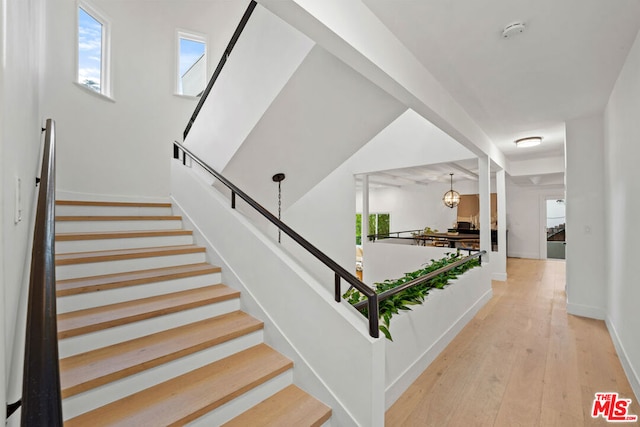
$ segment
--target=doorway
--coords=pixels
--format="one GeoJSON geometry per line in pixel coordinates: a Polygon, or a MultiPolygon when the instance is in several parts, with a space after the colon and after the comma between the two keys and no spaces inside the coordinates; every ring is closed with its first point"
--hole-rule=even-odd
{"type": "Polygon", "coordinates": [[[566,245],[566,204],[564,198],[548,198],[546,201],[546,239],[547,259],[565,259],[566,245]]]}

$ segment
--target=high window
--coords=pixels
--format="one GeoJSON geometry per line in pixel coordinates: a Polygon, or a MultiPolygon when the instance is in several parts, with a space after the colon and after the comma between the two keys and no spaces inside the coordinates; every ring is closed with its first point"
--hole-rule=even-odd
{"type": "Polygon", "coordinates": [[[178,32],[178,52],[177,93],[182,95],[193,96],[200,96],[206,87],[206,40],[203,36],[182,32],[178,32]]]}
{"type": "Polygon", "coordinates": [[[109,96],[108,63],[109,26],[107,21],[88,4],[81,2],[78,8],[77,71],[77,82],[82,85],[98,93],[109,96]]]}

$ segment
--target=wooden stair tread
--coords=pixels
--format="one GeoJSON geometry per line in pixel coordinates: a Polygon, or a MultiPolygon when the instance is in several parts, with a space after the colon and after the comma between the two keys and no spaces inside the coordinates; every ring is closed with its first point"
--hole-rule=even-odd
{"type": "Polygon", "coordinates": [[[63,200],[56,200],[56,205],[65,206],[90,206],[113,207],[153,207],[168,208],[172,207],[171,202],[119,202],[97,201],[85,201],[63,200]]]}
{"type": "Polygon", "coordinates": [[[65,398],[179,358],[258,330],[264,326],[262,322],[240,311],[237,311],[200,321],[84,353],[68,357],[60,361],[62,396],[65,398]]]}
{"type": "Polygon", "coordinates": [[[332,409],[294,385],[290,385],[227,423],[223,424],[222,427],[276,427],[281,426],[318,427],[325,423],[331,416],[332,409]]]}
{"type": "Polygon", "coordinates": [[[126,259],[134,259],[163,256],[198,253],[202,253],[207,250],[203,247],[192,245],[177,245],[175,246],[167,246],[147,248],[141,248],[121,249],[101,251],[85,252],[56,254],[55,259],[55,265],[57,266],[88,263],[121,260],[126,259]]]}
{"type": "Polygon", "coordinates": [[[124,302],[59,314],[58,318],[58,338],[61,339],[125,324],[158,316],[240,297],[239,292],[224,285],[219,284],[210,286],[124,302]]]}
{"type": "Polygon", "coordinates": [[[162,281],[215,273],[219,273],[222,268],[206,263],[196,263],[177,266],[110,274],[97,276],[68,279],[57,281],[56,288],[58,297],[90,292],[99,291],[162,281]]]}
{"type": "Polygon", "coordinates": [[[78,216],[72,215],[65,215],[61,216],[56,216],[54,220],[58,222],[63,221],[155,221],[170,220],[174,221],[183,219],[181,216],[167,215],[123,215],[95,216],[82,215],[78,216]]]}
{"type": "Polygon", "coordinates": [[[253,347],[195,370],[81,415],[65,422],[65,427],[82,426],[100,426],[104,425],[122,426],[182,425],[194,420],[242,394],[247,391],[292,368],[293,364],[290,360],[264,344],[253,347]]]}
{"type": "Polygon", "coordinates": [[[147,231],[143,230],[139,231],[121,231],[99,232],[78,232],[60,233],[56,234],[55,239],[57,241],[77,241],[90,240],[113,239],[129,238],[152,237],[177,236],[192,235],[192,230],[176,229],[174,230],[151,230],[147,231]]]}

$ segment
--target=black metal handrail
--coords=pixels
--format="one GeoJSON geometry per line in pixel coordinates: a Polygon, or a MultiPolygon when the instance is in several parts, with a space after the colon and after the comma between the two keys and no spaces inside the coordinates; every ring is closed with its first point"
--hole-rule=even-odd
{"type": "Polygon", "coordinates": [[[227,60],[247,23],[257,4],[254,0],[251,0],[236,29],[233,34],[231,39],[226,48],[213,74],[201,96],[199,101],[183,133],[183,139],[186,139],[188,134],[211,90],[214,84],[222,70],[227,60]]]}
{"type": "MultiPolygon", "coordinates": [[[[473,259],[479,258],[480,265],[482,262],[481,257],[487,252],[483,250],[463,258],[448,265],[407,282],[399,286],[378,294],[378,302],[383,301],[407,289],[424,283],[439,275],[452,270],[468,262],[473,259]]],[[[358,310],[364,308],[366,301],[362,301],[353,305],[358,310]]]]}
{"type": "Polygon", "coordinates": [[[182,160],[185,165],[187,156],[231,190],[231,206],[235,209],[237,195],[255,210],[286,234],[297,243],[333,271],[335,276],[335,302],[341,302],[341,279],[345,281],[367,297],[369,328],[370,335],[375,338],[379,337],[378,296],[373,290],[301,236],[223,176],[208,165],[176,140],[174,144],[174,158],[179,159],[180,150],[183,154],[182,160]]]}
{"type": "Polygon", "coordinates": [[[21,403],[22,407],[21,422],[22,426],[62,426],[62,414],[60,385],[56,309],[54,244],[55,232],[55,122],[49,118],[46,123],[42,165],[34,231],[27,315],[22,396],[21,403]]]}
{"type": "Polygon", "coordinates": [[[383,233],[372,234],[368,234],[367,237],[370,241],[374,241],[377,239],[395,238],[402,239],[413,239],[413,237],[401,237],[400,234],[406,233],[423,232],[423,229],[416,229],[414,230],[398,231],[383,233]]]}

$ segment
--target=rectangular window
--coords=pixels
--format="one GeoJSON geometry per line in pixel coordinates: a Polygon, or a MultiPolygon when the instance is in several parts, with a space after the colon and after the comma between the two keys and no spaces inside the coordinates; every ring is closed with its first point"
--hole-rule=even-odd
{"type": "Polygon", "coordinates": [[[206,77],[207,73],[206,60],[206,40],[203,36],[181,32],[178,32],[178,60],[177,93],[182,95],[193,96],[200,96],[203,92],[207,83],[206,77]]]}
{"type": "MultiPolygon", "coordinates": [[[[377,234],[379,239],[380,238],[388,237],[390,230],[390,213],[375,213],[369,215],[369,235],[377,234]]],[[[362,214],[358,213],[356,215],[356,244],[359,245],[362,243],[362,214]]]]}
{"type": "Polygon", "coordinates": [[[94,10],[85,3],[81,3],[78,9],[77,79],[77,82],[82,85],[98,93],[109,95],[109,88],[107,60],[108,56],[108,22],[103,18],[94,10]]]}

